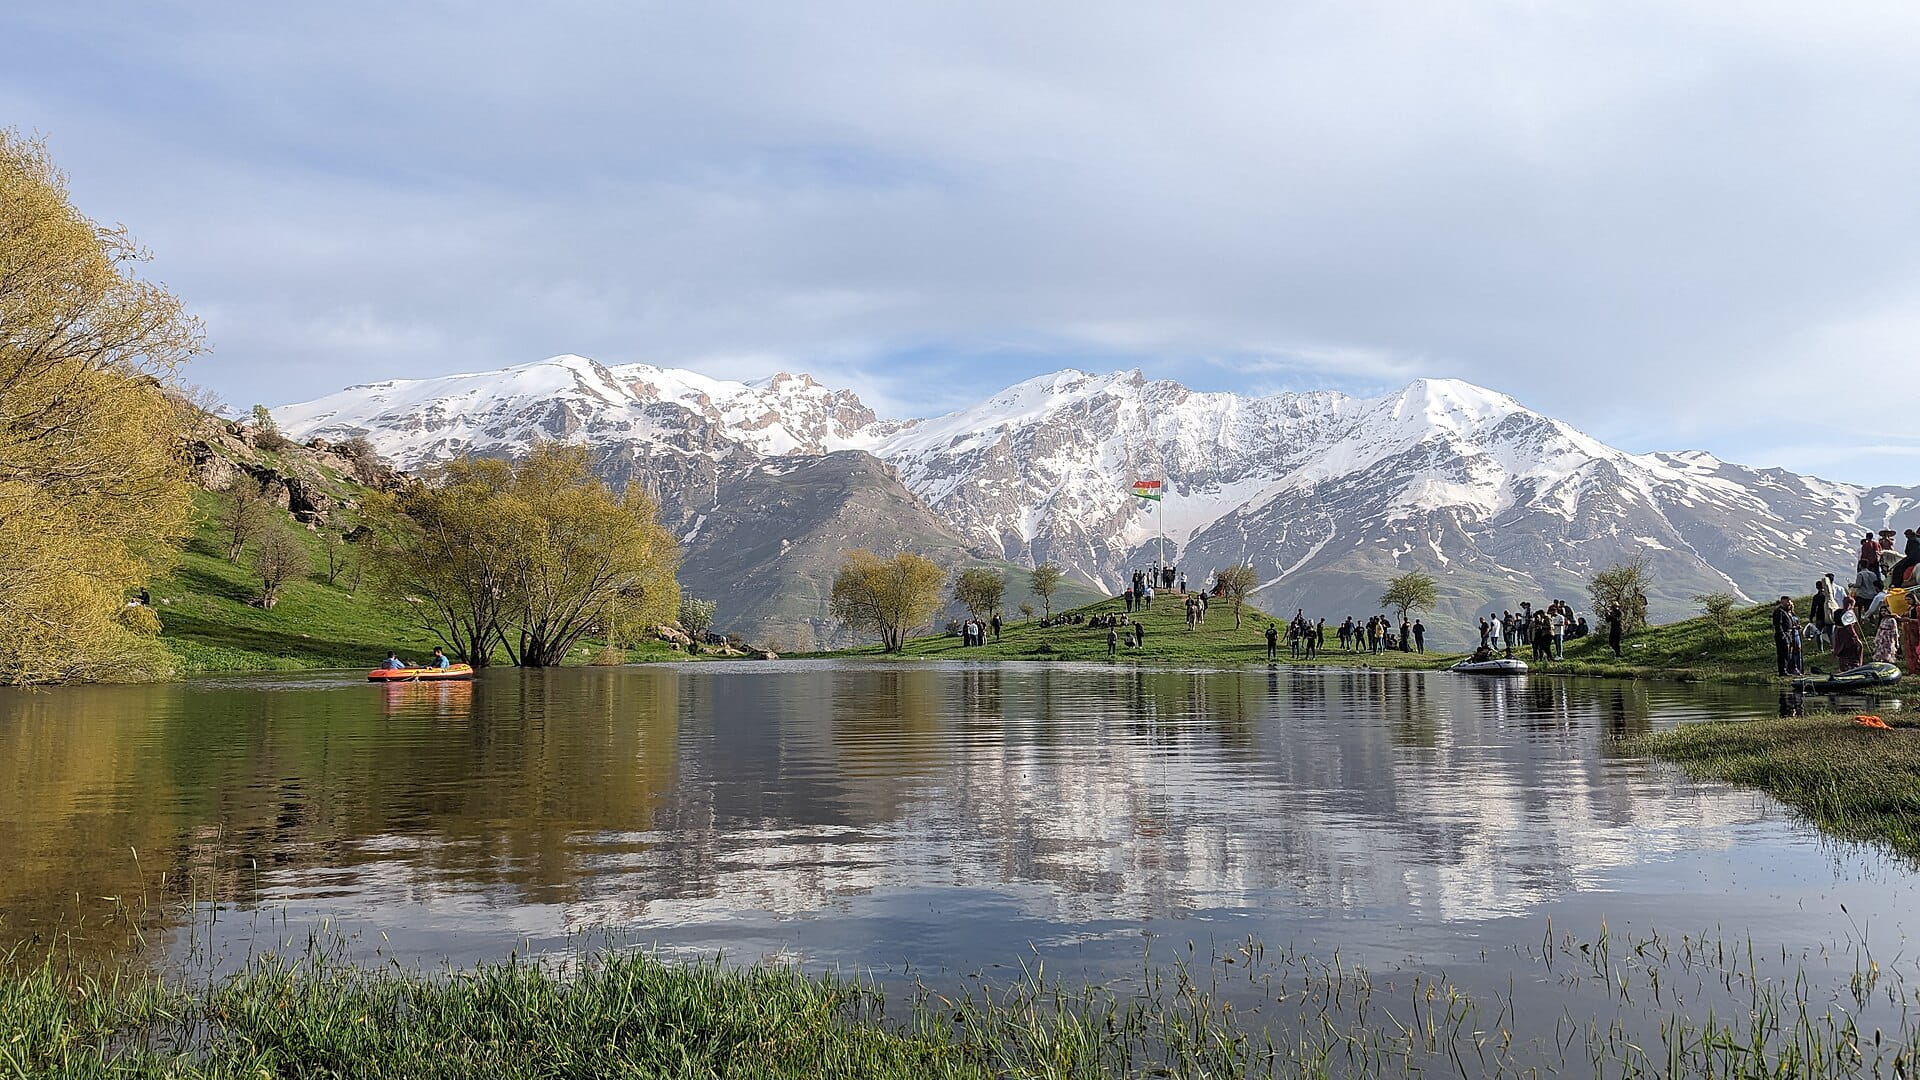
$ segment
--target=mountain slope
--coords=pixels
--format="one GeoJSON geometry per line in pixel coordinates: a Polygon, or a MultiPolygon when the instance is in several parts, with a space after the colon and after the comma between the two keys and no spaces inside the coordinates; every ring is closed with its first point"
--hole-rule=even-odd
{"type": "Polygon", "coordinates": [[[1067,370],[1025,381],[945,417],[883,421],[853,395],[793,374],[745,384],[647,364],[609,367],[568,355],[499,372],[372,384],[275,411],[282,428],[301,438],[364,435],[399,465],[419,469],[461,452],[514,456],[544,437],[585,442],[610,483],[643,485],[659,498],[669,525],[687,538],[689,586],[724,580],[730,617],[798,636],[826,625],[818,578],[844,545],[923,544],[947,558],[1064,565],[1081,584],[1110,592],[1157,555],[1160,534],[1196,586],[1212,570],[1242,561],[1256,566],[1266,607],[1337,615],[1370,613],[1386,577],[1419,568],[1439,578],[1443,602],[1434,625],[1443,638],[1464,635],[1476,612],[1549,596],[1580,603],[1593,571],[1641,555],[1654,567],[1656,616],[1683,614],[1695,593],[1727,590],[1749,598],[1807,591],[1815,574],[1848,569],[1858,535],[1920,505],[1920,488],[1868,488],[1726,463],[1701,452],[1627,454],[1498,393],[1455,380],[1425,379],[1378,399],[1318,391],[1257,397],[1200,392],[1134,371],[1100,375],[1067,370]],[[1131,497],[1130,481],[1163,478],[1170,495],[1158,506],[1131,497]]]}

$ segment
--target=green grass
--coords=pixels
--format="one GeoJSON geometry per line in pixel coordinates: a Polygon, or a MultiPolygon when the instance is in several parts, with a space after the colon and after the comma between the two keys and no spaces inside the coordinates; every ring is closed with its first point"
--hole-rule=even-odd
{"type": "MultiPolygon", "coordinates": [[[[1700,723],[1622,741],[1616,746],[1625,752],[1653,756],[1676,763],[1691,776],[1757,788],[1798,811],[1823,831],[1845,839],[1883,843],[1905,856],[1920,858],[1920,731],[1908,725],[1882,731],[1857,725],[1853,713],[1735,722],[1700,723]]],[[[1891,713],[1888,723],[1901,724],[1891,713]]]]}
{"type": "MultiPolygon", "coordinates": [[[[1265,629],[1271,616],[1247,604],[1243,609],[1240,629],[1235,629],[1231,603],[1214,599],[1203,626],[1188,630],[1181,598],[1171,593],[1159,593],[1153,609],[1129,616],[1145,624],[1146,636],[1141,649],[1127,648],[1125,627],[1115,661],[1166,664],[1241,664],[1266,662],[1265,629]]],[[[942,633],[910,638],[900,654],[883,654],[878,645],[821,654],[827,656],[889,656],[896,659],[1108,661],[1107,630],[1081,625],[1041,627],[1034,622],[1004,622],[1001,642],[971,648],[963,646],[958,635],[942,633]]],[[[1278,662],[1298,666],[1350,666],[1421,669],[1439,667],[1458,659],[1457,654],[1383,652],[1376,655],[1340,652],[1334,626],[1328,626],[1328,649],[1313,660],[1290,659],[1282,622],[1278,662]]],[[[1110,598],[1066,611],[1091,616],[1125,612],[1124,602],[1110,598]]]]}
{"type": "Polygon", "coordinates": [[[1477,994],[1437,973],[1376,970],[1255,939],[1145,964],[1134,987],[1068,986],[1036,967],[1005,986],[982,982],[951,996],[921,988],[895,1013],[872,984],[767,965],[737,970],[713,961],[673,965],[643,954],[595,953],[563,968],[509,960],[429,977],[391,965],[360,970],[311,945],[305,958],[257,957],[235,975],[199,983],[138,973],[79,974],[50,961],[24,970],[0,956],[0,1076],[236,1080],[240,1078],[835,1077],[922,1080],[989,1078],[1651,1075],[1712,1078],[1902,1074],[1920,1046],[1909,994],[1856,942],[1844,987],[1817,982],[1836,975],[1828,955],[1809,980],[1805,959],[1715,935],[1645,933],[1578,940],[1548,924],[1545,935],[1509,949],[1514,978],[1477,994]],[[1534,1008],[1541,987],[1579,1000],[1581,1007],[1534,1008]]]}
{"type": "MultiPolygon", "coordinates": [[[[350,569],[328,586],[318,534],[284,520],[278,523],[306,544],[315,573],[287,585],[272,611],[256,606],[260,587],[243,554],[239,564],[228,561],[215,524],[224,496],[203,491],[196,494],[197,528],[172,572],[150,583],[149,590],[162,623],[161,641],[179,658],[182,674],[375,667],[391,648],[410,661],[419,662],[440,642],[398,603],[379,595],[368,580],[354,591],[350,569]]],[[[627,651],[628,660],[688,659],[663,643],[651,642],[627,651]]],[[[597,642],[582,646],[575,658],[583,664],[601,650],[597,642]]],[[[359,560],[365,553],[355,545],[347,545],[347,559],[359,560]]]]}

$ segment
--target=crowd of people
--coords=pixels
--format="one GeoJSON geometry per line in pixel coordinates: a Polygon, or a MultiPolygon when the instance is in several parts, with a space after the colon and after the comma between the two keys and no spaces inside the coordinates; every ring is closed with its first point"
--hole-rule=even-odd
{"type": "MultiPolygon", "coordinates": [[[[1375,615],[1360,623],[1350,615],[1333,631],[1341,652],[1365,652],[1375,654],[1392,651],[1424,653],[1426,628],[1419,619],[1402,619],[1397,630],[1388,615],[1375,615]]],[[[1310,619],[1298,608],[1283,631],[1276,622],[1270,622],[1266,630],[1268,658],[1277,658],[1280,641],[1284,638],[1293,659],[1310,659],[1327,650],[1328,629],[1324,618],[1310,619]]]]}
{"type": "Polygon", "coordinates": [[[1816,580],[1809,611],[1803,621],[1790,597],[1782,596],[1775,603],[1772,620],[1777,673],[1784,676],[1805,674],[1806,654],[1813,649],[1828,650],[1840,671],[1872,662],[1903,664],[1910,674],[1920,674],[1920,606],[1913,592],[1920,583],[1920,529],[1905,529],[1904,543],[1896,547],[1896,532],[1889,528],[1866,534],[1861,541],[1852,580],[1842,586],[1831,572],[1816,580]]]}
{"type": "MultiPolygon", "coordinates": [[[[1478,659],[1498,655],[1504,648],[1504,656],[1512,660],[1520,647],[1530,648],[1533,660],[1564,660],[1566,641],[1585,637],[1593,631],[1586,617],[1578,614],[1565,601],[1554,599],[1545,607],[1535,608],[1530,600],[1521,602],[1519,611],[1503,610],[1481,617],[1478,624],[1479,638],[1474,657],[1478,659]]],[[[1617,609],[1609,613],[1608,621],[1610,642],[1616,655],[1620,653],[1620,613],[1617,609]]]]}

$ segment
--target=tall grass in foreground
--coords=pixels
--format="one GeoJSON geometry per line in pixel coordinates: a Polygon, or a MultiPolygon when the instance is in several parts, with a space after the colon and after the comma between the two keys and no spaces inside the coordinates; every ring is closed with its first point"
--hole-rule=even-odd
{"type": "Polygon", "coordinates": [[[875,1077],[879,1078],[1357,1076],[1907,1076],[1920,1042],[1913,1020],[1920,996],[1866,952],[1792,954],[1710,934],[1615,939],[1604,925],[1593,940],[1556,933],[1549,924],[1540,942],[1505,949],[1508,983],[1477,995],[1434,972],[1372,973],[1342,960],[1247,941],[1230,949],[1146,966],[1138,985],[1070,987],[1036,967],[1011,984],[946,997],[922,987],[895,1017],[873,984],[775,967],[668,963],[644,954],[597,953],[565,967],[510,960],[437,976],[354,967],[312,946],[304,957],[259,959],[237,974],[197,986],[137,975],[71,975],[43,963],[0,981],[0,1075],[94,1077],[875,1077]]]}
{"type": "Polygon", "coordinates": [[[1920,730],[1896,726],[1892,731],[1860,727],[1849,713],[1763,720],[1693,724],[1616,743],[1623,752],[1671,760],[1693,776],[1756,787],[1805,815],[1822,830],[1845,839],[1884,842],[1905,856],[1920,858],[1920,730]]]}

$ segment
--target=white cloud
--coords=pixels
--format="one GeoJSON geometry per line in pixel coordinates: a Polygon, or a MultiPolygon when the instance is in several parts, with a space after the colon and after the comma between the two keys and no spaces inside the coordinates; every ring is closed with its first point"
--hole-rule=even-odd
{"type": "Polygon", "coordinates": [[[0,14],[14,58],[0,73],[0,105],[18,124],[47,131],[87,210],[126,222],[161,255],[156,271],[206,314],[218,349],[195,374],[237,400],[311,396],[351,381],[501,366],[563,351],[666,364],[735,357],[714,374],[756,375],[741,358],[765,357],[880,396],[891,413],[931,412],[1061,363],[1199,375],[1243,387],[1452,375],[1495,387],[1635,450],[1701,443],[1730,457],[1771,455],[1786,431],[1845,478],[1891,479],[1904,459],[1849,449],[1879,442],[1844,400],[1863,393],[1894,417],[1920,410],[1920,379],[1859,383],[1910,358],[1920,261],[1920,12],[1906,4],[1476,3],[1421,5],[1327,1],[1277,5],[560,5],[58,6],[0,14]]]}

